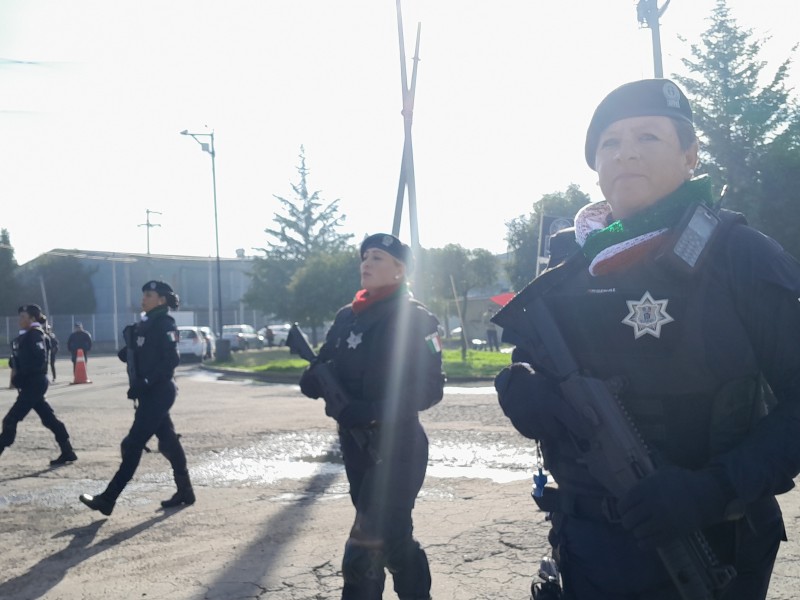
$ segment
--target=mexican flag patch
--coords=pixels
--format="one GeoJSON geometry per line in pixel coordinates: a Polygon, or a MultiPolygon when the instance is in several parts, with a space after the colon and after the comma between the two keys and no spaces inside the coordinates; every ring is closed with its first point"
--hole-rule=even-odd
{"type": "Polygon", "coordinates": [[[438,333],[433,333],[425,337],[426,342],[428,347],[433,354],[438,354],[442,352],[442,347],[440,339],[438,333]]]}

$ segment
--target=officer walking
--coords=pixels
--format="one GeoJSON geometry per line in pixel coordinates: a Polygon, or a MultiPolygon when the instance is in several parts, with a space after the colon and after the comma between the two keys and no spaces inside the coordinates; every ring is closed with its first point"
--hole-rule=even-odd
{"type": "Polygon", "coordinates": [[[53,329],[48,326],[46,316],[42,315],[40,322],[45,333],[47,343],[48,341],[50,347],[49,352],[49,361],[52,377],[52,381],[56,382],[56,370],[55,366],[57,355],[59,348],[59,341],[53,329]]]}
{"type": "Polygon", "coordinates": [[[381,600],[386,568],[392,573],[395,591],[401,600],[429,600],[431,577],[426,553],[414,538],[411,513],[425,476],[428,457],[428,441],[417,414],[442,400],[444,383],[437,320],[422,304],[413,299],[407,287],[406,276],[412,265],[413,257],[410,248],[393,235],[375,233],[361,243],[361,286],[353,301],[338,312],[316,360],[301,377],[300,388],[305,395],[316,399],[323,395],[314,369],[326,363],[332,368],[350,400],[337,416],[339,437],[356,517],[345,546],[342,568],[344,582],[342,600],[381,600]]]}
{"type": "Polygon", "coordinates": [[[52,408],[45,398],[49,383],[47,376],[49,364],[49,355],[50,343],[40,321],[46,320],[39,306],[34,304],[20,306],[18,311],[20,334],[12,343],[12,356],[9,362],[12,372],[11,385],[19,391],[16,401],[3,419],[0,435],[0,454],[15,441],[18,423],[22,421],[32,409],[36,412],[44,426],[53,432],[61,451],[58,457],[49,462],[53,467],[76,461],[77,457],[72,447],[66,427],[56,416],[52,408]]]}
{"type": "Polygon", "coordinates": [[[585,205],[575,217],[575,252],[532,282],[494,318],[504,329],[504,340],[517,344],[512,363],[495,381],[501,407],[521,434],[540,441],[545,464],[559,485],[539,498],[540,507],[553,515],[550,537],[563,582],[563,598],[573,600],[681,599],[677,581],[667,573],[664,548],[701,531],[719,564],[735,568],[734,579],[703,596],[731,600],[764,600],[784,528],[776,496],[791,489],[800,470],[800,265],[774,241],[745,225],[741,215],[714,210],[708,178],[694,176],[699,150],[690,106],[683,92],[670,80],[653,79],[628,83],[610,92],[597,107],[587,130],[585,156],[589,167],[596,171],[605,201],[585,205]],[[630,417],[652,456],[657,470],[639,478],[618,498],[607,483],[593,476],[600,452],[589,441],[601,423],[569,409],[553,367],[533,346],[519,347],[542,311],[521,313],[518,308],[545,306],[552,315],[579,370],[605,382],[630,417]],[[769,384],[778,402],[767,415],[762,395],[762,376],[769,384]]]}
{"type": "Polygon", "coordinates": [[[103,492],[97,495],[82,494],[79,499],[87,506],[106,515],[110,515],[119,496],[136,471],[147,441],[154,435],[158,438],[158,449],[170,463],[178,491],[169,499],[161,502],[162,507],[167,508],[194,504],[195,498],[188,471],[186,457],[170,416],[169,412],[176,399],[177,388],[174,379],[174,369],[180,364],[177,344],[179,337],[174,319],[168,314],[170,308],[177,309],[180,300],[168,284],[162,281],[149,281],[142,288],[143,294],[141,306],[144,313],[140,322],[127,326],[123,332],[126,344],[118,353],[120,360],[127,362],[130,382],[128,397],[138,402],[132,427],[121,443],[122,459],[121,465],[103,492]]]}

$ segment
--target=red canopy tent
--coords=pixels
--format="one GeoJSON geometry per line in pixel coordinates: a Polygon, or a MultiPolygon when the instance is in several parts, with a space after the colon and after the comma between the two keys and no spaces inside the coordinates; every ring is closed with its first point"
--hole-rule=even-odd
{"type": "Polygon", "coordinates": [[[491,301],[501,306],[502,307],[506,305],[516,294],[515,292],[508,292],[500,294],[490,297],[491,301]]]}

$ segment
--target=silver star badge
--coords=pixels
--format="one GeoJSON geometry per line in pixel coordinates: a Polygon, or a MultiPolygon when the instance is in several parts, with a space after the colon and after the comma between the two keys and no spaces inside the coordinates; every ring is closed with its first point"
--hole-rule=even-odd
{"type": "Polygon", "coordinates": [[[362,333],[355,334],[355,332],[351,332],[349,336],[346,341],[348,345],[348,349],[354,349],[358,347],[362,340],[362,333]]]}
{"type": "Polygon", "coordinates": [[[634,331],[635,339],[639,338],[646,334],[659,338],[662,326],[675,320],[665,311],[669,300],[654,300],[648,290],[643,296],[640,301],[627,301],[627,305],[629,313],[621,322],[632,327],[634,331]]]}

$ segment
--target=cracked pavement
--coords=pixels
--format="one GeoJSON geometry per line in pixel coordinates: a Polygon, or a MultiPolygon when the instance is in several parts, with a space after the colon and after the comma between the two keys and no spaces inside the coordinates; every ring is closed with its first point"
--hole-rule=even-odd
{"type": "MultiPolygon", "coordinates": [[[[162,599],[167,600],[299,600],[339,598],[341,584],[340,563],[344,542],[354,515],[335,445],[334,427],[319,403],[302,396],[296,386],[245,382],[216,382],[193,366],[179,367],[179,394],[172,416],[186,449],[198,501],[190,507],[164,513],[158,503],[174,492],[167,461],[155,451],[143,456],[140,467],[109,518],[93,512],[78,502],[79,493],[100,493],[119,465],[119,444],[132,422],[132,405],[125,397],[125,367],[113,357],[94,357],[88,366],[92,384],[73,386],[58,380],[47,397],[69,430],[80,460],[55,470],[46,465],[58,452],[51,435],[32,413],[20,425],[16,444],[0,456],[0,600],[162,599]]],[[[517,434],[503,416],[492,393],[478,389],[468,393],[447,392],[443,402],[421,416],[431,441],[431,467],[414,513],[415,533],[429,555],[435,600],[526,599],[540,558],[548,552],[547,525],[530,498],[533,445],[517,434]]],[[[794,600],[800,587],[800,494],[794,490],[781,497],[790,542],[781,545],[769,595],[770,600],[794,600]]],[[[0,410],[6,411],[15,397],[11,390],[0,390],[0,410]]],[[[384,598],[394,598],[389,577],[384,598]]],[[[67,361],[58,365],[61,374],[70,369],[67,361]]]]}

